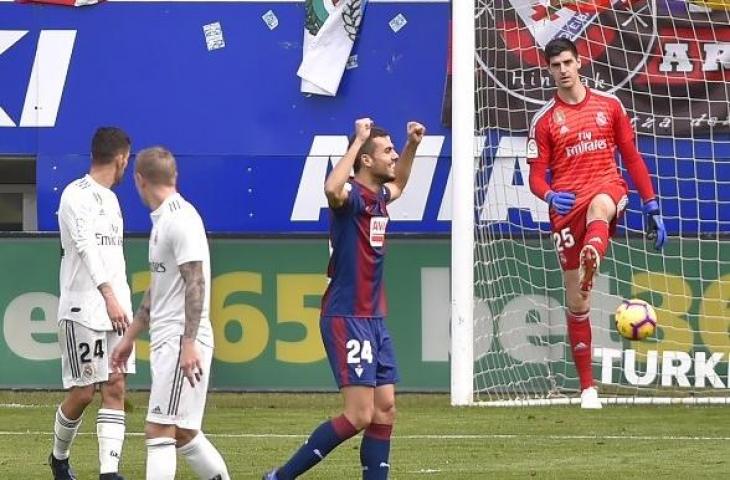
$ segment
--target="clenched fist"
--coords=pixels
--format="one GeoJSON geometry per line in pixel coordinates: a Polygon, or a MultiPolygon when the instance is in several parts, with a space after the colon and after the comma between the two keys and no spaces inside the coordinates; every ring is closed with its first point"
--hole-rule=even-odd
{"type": "Polygon", "coordinates": [[[368,118],[362,118],[355,121],[355,135],[358,140],[365,142],[370,137],[371,129],[374,123],[372,119],[368,118]]]}
{"type": "Polygon", "coordinates": [[[407,124],[408,141],[417,144],[421,142],[424,136],[426,130],[424,126],[418,122],[412,121],[407,124]]]}

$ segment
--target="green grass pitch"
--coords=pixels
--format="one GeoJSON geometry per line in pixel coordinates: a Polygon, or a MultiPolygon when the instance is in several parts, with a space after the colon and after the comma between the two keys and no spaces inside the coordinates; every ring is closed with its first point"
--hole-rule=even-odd
{"type": "MultiPolygon", "coordinates": [[[[600,411],[582,411],[576,407],[497,408],[452,408],[446,395],[403,394],[398,397],[398,419],[392,444],[391,479],[657,479],[708,479],[725,478],[730,467],[730,413],[726,407],[642,406],[609,406],[600,411]]],[[[203,429],[226,459],[232,479],[258,479],[265,470],[284,461],[318,423],[340,411],[340,400],[337,394],[248,394],[210,393],[203,429]]],[[[0,479],[47,479],[51,477],[46,462],[52,440],[51,431],[55,406],[62,398],[61,392],[0,392],[0,479]]],[[[142,434],[147,394],[139,392],[129,395],[133,409],[128,413],[127,432],[121,470],[128,480],[144,479],[145,450],[142,434]]],[[[344,443],[303,479],[359,479],[359,436],[344,443]]],[[[72,462],[81,480],[98,478],[97,444],[94,432],[97,403],[87,410],[80,434],[72,449],[72,462]]],[[[195,479],[184,461],[178,462],[178,479],[195,479]]]]}

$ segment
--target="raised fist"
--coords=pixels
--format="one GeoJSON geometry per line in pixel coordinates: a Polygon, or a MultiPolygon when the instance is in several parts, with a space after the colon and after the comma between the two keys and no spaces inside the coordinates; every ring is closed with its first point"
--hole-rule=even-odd
{"type": "Polygon", "coordinates": [[[426,130],[423,125],[414,121],[412,121],[407,124],[408,141],[418,144],[422,141],[424,135],[426,130]]]}
{"type": "Polygon", "coordinates": [[[369,138],[371,132],[371,128],[374,123],[372,119],[368,118],[363,118],[355,120],[355,132],[356,138],[364,142],[369,138]]]}

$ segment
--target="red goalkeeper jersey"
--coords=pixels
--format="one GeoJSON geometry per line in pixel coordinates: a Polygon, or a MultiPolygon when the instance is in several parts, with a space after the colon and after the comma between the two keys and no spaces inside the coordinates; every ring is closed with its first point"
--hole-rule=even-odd
{"type": "Polygon", "coordinates": [[[534,194],[543,199],[550,190],[575,193],[577,205],[590,201],[599,191],[602,185],[622,179],[614,155],[617,147],[625,165],[644,202],[654,198],[654,192],[647,168],[634,143],[634,132],[623,106],[615,96],[600,91],[587,88],[586,96],[580,103],[573,105],[563,102],[557,95],[534,115],[530,129],[527,151],[528,160],[531,164],[530,185],[534,194]],[[549,184],[546,177],[548,167],[551,172],[552,178],[549,184]]]}

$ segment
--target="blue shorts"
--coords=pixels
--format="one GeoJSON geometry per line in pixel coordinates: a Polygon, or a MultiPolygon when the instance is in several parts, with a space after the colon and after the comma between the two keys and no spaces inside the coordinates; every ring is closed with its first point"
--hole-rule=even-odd
{"type": "Polygon", "coordinates": [[[387,384],[394,384],[398,382],[399,378],[392,341],[388,332],[383,318],[328,316],[320,317],[320,331],[328,358],[337,384],[339,388],[352,385],[362,385],[374,387],[387,384]]]}

